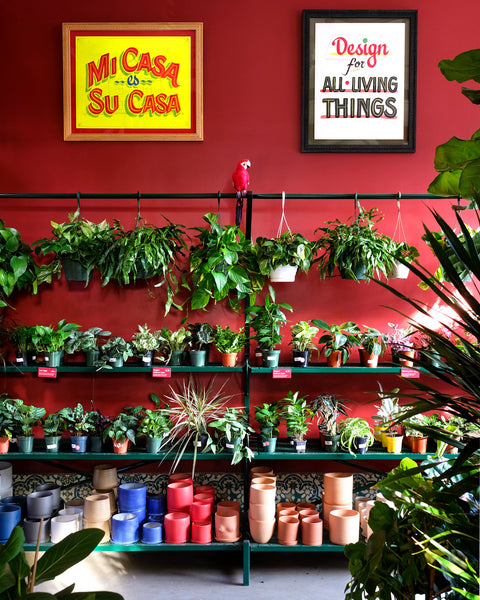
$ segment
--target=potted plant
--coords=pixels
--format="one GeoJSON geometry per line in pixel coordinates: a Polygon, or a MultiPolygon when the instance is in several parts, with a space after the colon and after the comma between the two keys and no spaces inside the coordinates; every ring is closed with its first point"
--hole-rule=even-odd
{"type": "Polygon", "coordinates": [[[402,424],[405,428],[405,444],[411,448],[412,452],[426,454],[427,449],[428,436],[423,433],[421,429],[427,425],[423,414],[417,414],[409,417],[402,422],[402,424]]]}
{"type": "Polygon", "coordinates": [[[20,452],[31,453],[33,448],[34,433],[33,428],[38,425],[46,412],[45,408],[31,405],[27,405],[20,399],[12,399],[13,409],[14,432],[16,435],[20,452]]]}
{"type": "Polygon", "coordinates": [[[209,350],[210,346],[214,339],[215,328],[207,323],[200,323],[198,322],[193,324],[191,323],[187,325],[189,333],[188,342],[190,349],[189,353],[190,357],[191,365],[200,367],[205,365],[208,361],[209,350]]]}
{"type": "Polygon", "coordinates": [[[37,352],[43,352],[46,364],[50,367],[58,367],[62,365],[63,361],[63,357],[68,339],[73,331],[79,328],[79,325],[72,323],[67,323],[64,318],[57,323],[56,327],[41,325],[36,325],[32,333],[32,341],[37,352]]]}
{"type": "Polygon", "coordinates": [[[386,350],[388,339],[387,335],[372,327],[364,327],[357,335],[359,347],[360,362],[365,366],[374,368],[378,366],[379,357],[383,355],[386,350]]]}
{"type": "Polygon", "coordinates": [[[394,437],[398,435],[398,427],[396,423],[401,414],[401,408],[398,395],[399,388],[395,388],[388,392],[384,392],[382,385],[378,381],[379,389],[378,396],[381,401],[381,405],[374,405],[378,412],[371,418],[376,422],[375,429],[375,436],[377,440],[382,442],[382,446],[387,447],[388,437],[394,437]]]}
{"type": "Polygon", "coordinates": [[[415,352],[413,338],[413,328],[410,324],[407,328],[400,328],[396,323],[387,323],[394,330],[387,335],[387,342],[390,346],[392,355],[392,361],[398,363],[401,365],[407,367],[413,366],[413,359],[415,356],[415,352]]]}
{"type": "Polygon", "coordinates": [[[137,434],[145,436],[146,440],[146,451],[149,453],[158,453],[161,447],[164,436],[170,431],[172,424],[168,405],[162,408],[160,406],[160,400],[158,396],[152,393],[150,396],[156,406],[156,410],[148,409],[144,409],[142,413],[141,419],[137,429],[137,434]]]}
{"type": "Polygon", "coordinates": [[[70,221],[62,223],[51,222],[52,234],[50,238],[45,238],[35,241],[33,246],[37,255],[46,255],[52,252],[55,254],[54,258],[47,266],[49,274],[60,274],[63,265],[67,281],[81,281],[88,285],[93,270],[117,236],[116,229],[111,227],[105,220],[97,224],[81,217],[79,209],[76,212],[68,215],[70,221]]]}
{"type": "Polygon", "coordinates": [[[113,443],[113,448],[115,453],[124,454],[127,452],[129,444],[135,444],[136,432],[139,422],[141,418],[142,406],[128,407],[109,420],[104,430],[104,441],[109,437],[113,443]]]}
{"type": "Polygon", "coordinates": [[[327,359],[328,366],[333,367],[339,367],[346,362],[350,354],[351,349],[358,344],[357,334],[360,330],[357,324],[351,321],[344,322],[338,325],[334,324],[328,325],[325,321],[318,319],[313,319],[311,323],[326,332],[319,337],[319,344],[323,344],[324,353],[327,359]]]}
{"type": "Polygon", "coordinates": [[[263,405],[255,407],[255,417],[258,423],[260,431],[261,446],[263,450],[269,453],[274,453],[276,449],[276,443],[279,433],[279,427],[281,420],[280,405],[276,402],[264,403],[263,405]]]}
{"type": "Polygon", "coordinates": [[[163,444],[168,442],[175,453],[172,465],[172,472],[176,469],[185,452],[189,449],[193,450],[192,473],[192,478],[195,472],[196,460],[198,451],[205,451],[213,443],[208,428],[211,423],[217,421],[223,416],[225,407],[231,396],[223,394],[226,381],[218,390],[214,390],[215,382],[213,378],[205,387],[198,381],[190,377],[188,380],[183,380],[177,389],[170,387],[170,393],[166,398],[170,405],[169,411],[173,425],[163,444]]]}
{"type": "Polygon", "coordinates": [[[133,356],[132,344],[120,336],[116,336],[111,338],[101,346],[100,350],[101,354],[98,363],[98,369],[107,368],[120,368],[124,366],[125,361],[127,361],[129,357],[133,356]]]}
{"type": "Polygon", "coordinates": [[[87,436],[96,429],[92,421],[92,415],[90,411],[84,409],[82,403],[78,403],[74,408],[68,407],[64,407],[58,411],[61,417],[65,420],[67,428],[71,434],[70,439],[72,452],[77,453],[84,453],[87,449],[87,436]]]}
{"type": "Polygon", "coordinates": [[[223,366],[231,367],[235,366],[238,354],[245,346],[246,342],[246,336],[243,327],[238,332],[231,329],[228,325],[222,328],[220,325],[217,325],[214,337],[215,346],[221,354],[223,366]]]}
{"type": "Polygon", "coordinates": [[[189,336],[186,328],[182,327],[177,330],[173,331],[163,327],[160,333],[160,348],[167,352],[166,363],[172,366],[180,366],[186,364],[185,357],[185,352],[189,342],[189,336]]]}
{"type": "Polygon", "coordinates": [[[152,366],[154,353],[160,346],[160,331],[151,332],[147,324],[144,325],[138,325],[138,331],[133,334],[131,343],[136,352],[136,356],[140,359],[140,364],[143,366],[152,366]]]}
{"type": "Polygon", "coordinates": [[[294,393],[290,390],[280,403],[280,411],[281,419],[285,421],[288,434],[293,437],[293,444],[297,453],[304,453],[306,448],[306,441],[304,437],[308,431],[309,427],[309,423],[314,415],[314,412],[305,398],[300,396],[298,391],[294,393]]]}
{"type": "Polygon", "coordinates": [[[65,349],[68,355],[77,352],[84,352],[86,362],[86,366],[95,366],[100,356],[100,346],[102,339],[106,341],[111,334],[111,332],[98,327],[91,327],[85,331],[81,331],[77,329],[72,330],[65,344],[65,349]]]}
{"type": "Polygon", "coordinates": [[[103,445],[103,435],[106,427],[109,421],[109,418],[101,413],[100,409],[93,408],[93,400],[92,403],[92,409],[88,412],[89,421],[93,427],[89,436],[90,446],[90,451],[98,453],[102,451],[103,445]]]}
{"type": "Polygon", "coordinates": [[[10,398],[7,393],[0,393],[0,454],[6,454],[9,450],[9,445],[12,440],[15,423],[13,417],[15,400],[10,398]]]}
{"type": "Polygon", "coordinates": [[[141,218],[138,218],[134,229],[125,231],[119,221],[115,220],[116,237],[97,263],[104,285],[113,279],[121,285],[133,284],[140,279],[161,279],[154,287],[166,285],[167,297],[165,304],[165,316],[172,306],[181,309],[180,305],[174,300],[178,290],[178,278],[175,272],[186,248],[184,226],[174,224],[164,217],[168,225],[160,227],[144,222],[140,224],[141,218]]]}
{"type": "Polygon", "coordinates": [[[337,399],[336,395],[323,393],[314,398],[311,404],[311,408],[314,414],[319,419],[318,428],[326,451],[331,452],[337,452],[340,441],[339,422],[340,415],[347,416],[348,414],[345,405],[337,399]]]}
{"type": "Polygon", "coordinates": [[[253,251],[258,262],[258,270],[262,275],[269,276],[272,282],[291,282],[295,280],[297,269],[307,272],[312,264],[315,244],[307,239],[302,235],[298,233],[293,233],[289,230],[273,238],[257,237],[253,251]]]}
{"type": "Polygon", "coordinates": [[[224,448],[233,454],[231,464],[237,464],[244,458],[251,460],[253,457],[253,453],[249,446],[249,435],[255,432],[248,422],[248,417],[242,409],[232,408],[227,408],[222,416],[217,420],[210,422],[210,426],[217,432],[218,441],[217,444],[212,444],[210,448],[215,453],[218,447],[224,448]]]}
{"type": "Polygon", "coordinates": [[[315,345],[313,344],[313,340],[319,331],[319,328],[312,325],[306,321],[300,321],[291,326],[291,341],[293,356],[293,362],[295,366],[307,367],[308,365],[311,351],[315,349],[315,345]]]}
{"type": "Polygon", "coordinates": [[[265,298],[264,305],[256,305],[252,306],[248,309],[247,322],[252,327],[255,332],[253,337],[257,342],[259,347],[262,351],[263,361],[264,366],[273,367],[278,366],[280,351],[274,348],[281,342],[283,336],[280,333],[280,329],[287,321],[284,310],[293,310],[289,304],[285,303],[276,303],[275,298],[275,290],[269,285],[269,291],[265,298]]]}
{"type": "Polygon", "coordinates": [[[26,366],[33,365],[36,359],[35,348],[32,338],[34,331],[34,326],[18,325],[10,329],[8,333],[8,337],[10,341],[14,346],[16,350],[16,364],[19,366],[26,366]]]}
{"type": "Polygon", "coordinates": [[[340,422],[340,443],[343,448],[353,455],[357,453],[362,454],[366,453],[368,447],[372,445],[375,439],[370,425],[366,419],[359,417],[348,417],[340,422]]]}
{"type": "Polygon", "coordinates": [[[47,453],[53,453],[58,452],[61,438],[63,433],[67,428],[66,422],[59,410],[57,412],[46,414],[41,421],[40,425],[43,430],[47,453]]]}

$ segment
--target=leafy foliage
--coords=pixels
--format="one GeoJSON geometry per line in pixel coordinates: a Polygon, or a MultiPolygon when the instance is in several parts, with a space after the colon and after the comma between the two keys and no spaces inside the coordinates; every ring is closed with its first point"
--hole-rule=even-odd
{"type": "Polygon", "coordinates": [[[134,445],[135,442],[137,429],[143,408],[142,406],[137,406],[135,407],[127,407],[113,418],[109,420],[105,427],[103,436],[105,440],[110,438],[122,444],[126,439],[130,440],[134,445]]]}
{"type": "Polygon", "coordinates": [[[296,266],[302,271],[307,272],[311,266],[314,256],[315,243],[310,241],[301,234],[287,231],[278,237],[272,238],[258,237],[252,249],[252,253],[255,255],[258,265],[258,269],[261,274],[267,276],[270,274],[270,270],[280,266],[296,266]]]}
{"type": "Polygon", "coordinates": [[[33,435],[33,428],[40,423],[40,421],[46,413],[46,409],[42,407],[38,407],[25,404],[20,398],[12,400],[13,411],[12,415],[14,424],[13,426],[15,434],[29,436],[33,435]]]}
{"type": "Polygon", "coordinates": [[[373,354],[377,356],[383,355],[386,350],[387,344],[387,335],[372,327],[364,327],[358,334],[358,342],[369,354],[373,354]]]}
{"type": "Polygon", "coordinates": [[[64,350],[66,346],[67,341],[73,332],[78,329],[79,325],[72,323],[67,323],[65,319],[61,319],[55,327],[42,325],[35,325],[32,335],[32,341],[37,351],[41,352],[56,351],[64,350]]]}
{"type": "Polygon", "coordinates": [[[252,326],[255,332],[254,338],[261,349],[271,350],[282,341],[282,336],[279,329],[288,322],[287,321],[284,310],[293,310],[289,304],[285,303],[275,303],[275,292],[272,286],[269,286],[269,293],[265,296],[264,305],[255,305],[250,307],[247,316],[247,323],[252,326]]]}
{"type": "Polygon", "coordinates": [[[311,404],[311,408],[314,414],[320,418],[319,425],[326,433],[333,436],[339,434],[339,424],[338,420],[341,415],[346,416],[348,415],[347,409],[343,403],[337,399],[336,395],[323,393],[314,398],[311,404]]]}
{"type": "Polygon", "coordinates": [[[237,332],[232,330],[228,325],[223,328],[219,325],[217,325],[214,338],[215,340],[215,346],[220,353],[233,353],[240,352],[245,346],[247,340],[245,335],[244,328],[242,328],[237,332]]]}
{"type": "Polygon", "coordinates": [[[313,340],[319,331],[319,327],[312,326],[308,321],[300,321],[291,326],[291,339],[290,343],[293,349],[303,352],[307,350],[313,350],[315,347],[313,340]]]}
{"type": "Polygon", "coordinates": [[[319,343],[324,345],[324,353],[327,358],[333,351],[341,351],[342,362],[345,363],[349,356],[351,348],[359,344],[357,336],[360,330],[356,323],[349,321],[338,325],[334,324],[329,325],[324,321],[320,319],[313,319],[312,324],[327,332],[320,336],[319,343]]]}
{"type": "MultiPolygon", "coordinates": [[[[222,417],[210,423],[210,425],[217,433],[220,448],[227,444],[233,445],[233,454],[231,464],[238,464],[244,458],[251,460],[254,456],[253,451],[248,447],[249,439],[249,435],[255,432],[248,422],[248,416],[244,413],[243,409],[233,408],[227,408],[222,417]]],[[[217,444],[213,444],[208,447],[215,453],[217,449],[217,444]]]]}
{"type": "Polygon", "coordinates": [[[280,403],[281,407],[280,411],[281,417],[285,422],[288,433],[298,440],[303,440],[304,435],[308,432],[309,425],[314,413],[305,397],[300,397],[298,391],[294,393],[290,390],[280,403]]]}
{"type": "Polygon", "coordinates": [[[375,439],[370,426],[366,419],[358,417],[348,417],[340,422],[340,442],[343,447],[347,449],[350,454],[355,455],[353,448],[355,442],[355,438],[360,437],[365,437],[367,440],[367,448],[373,444],[375,439]]]}
{"type": "Polygon", "coordinates": [[[259,425],[260,430],[263,435],[268,438],[278,437],[279,433],[279,427],[281,420],[280,405],[276,402],[272,402],[270,403],[265,403],[260,406],[255,406],[255,417],[259,425]]]}

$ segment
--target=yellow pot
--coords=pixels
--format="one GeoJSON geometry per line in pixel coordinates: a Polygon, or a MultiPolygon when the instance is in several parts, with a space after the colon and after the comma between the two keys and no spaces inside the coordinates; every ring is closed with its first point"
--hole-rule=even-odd
{"type": "Polygon", "coordinates": [[[388,435],[386,436],[387,444],[387,451],[391,453],[401,453],[402,449],[403,436],[401,435],[388,435]]]}

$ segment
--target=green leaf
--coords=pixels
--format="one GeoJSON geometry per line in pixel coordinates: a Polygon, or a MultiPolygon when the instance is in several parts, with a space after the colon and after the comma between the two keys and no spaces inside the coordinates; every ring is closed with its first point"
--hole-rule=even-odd
{"type": "Polygon", "coordinates": [[[480,200],[480,158],[468,163],[463,170],[460,178],[459,191],[462,197],[469,200],[480,200]]]}
{"type": "Polygon", "coordinates": [[[439,61],[439,67],[442,73],[448,81],[457,81],[458,83],[462,83],[471,79],[477,82],[480,82],[480,49],[474,49],[461,53],[451,60],[447,59],[439,61]]]}
{"type": "Polygon", "coordinates": [[[460,139],[454,136],[447,142],[436,147],[434,164],[435,170],[440,172],[445,171],[450,171],[464,167],[470,161],[480,158],[480,140],[466,140],[460,139]]]}
{"type": "Polygon", "coordinates": [[[51,580],[72,566],[78,563],[91,553],[100,542],[104,535],[104,532],[98,529],[85,529],[71,534],[47,550],[39,560],[37,566],[35,585],[51,580]]]}
{"type": "Polygon", "coordinates": [[[452,172],[448,171],[440,173],[430,184],[428,188],[428,193],[442,196],[459,196],[459,184],[462,171],[460,169],[452,172]]]}
{"type": "Polygon", "coordinates": [[[226,275],[222,272],[212,271],[212,275],[215,282],[215,287],[216,285],[217,290],[222,290],[225,286],[227,283],[227,279],[226,275]]]}
{"type": "Polygon", "coordinates": [[[201,288],[197,288],[192,295],[191,306],[192,310],[201,309],[205,308],[210,300],[211,299],[211,295],[209,291],[205,289],[201,288]]]}

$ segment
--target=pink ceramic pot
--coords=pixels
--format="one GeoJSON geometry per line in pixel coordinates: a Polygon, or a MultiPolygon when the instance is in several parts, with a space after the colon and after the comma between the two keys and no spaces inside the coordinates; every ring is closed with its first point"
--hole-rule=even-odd
{"type": "Polygon", "coordinates": [[[319,512],[313,509],[303,509],[298,511],[299,517],[302,522],[304,518],[309,517],[317,517],[319,516],[319,512]]]}
{"type": "Polygon", "coordinates": [[[318,546],[322,545],[323,541],[323,521],[317,516],[309,516],[303,518],[301,523],[302,543],[309,546],[318,546]]]}
{"type": "Polygon", "coordinates": [[[271,467],[261,466],[255,466],[250,469],[250,475],[251,477],[260,476],[272,476],[274,475],[274,471],[271,467]]]}
{"type": "Polygon", "coordinates": [[[199,522],[192,522],[191,529],[191,541],[194,543],[206,544],[212,542],[212,523],[211,519],[199,522]]]}
{"type": "Polygon", "coordinates": [[[192,522],[203,522],[211,518],[211,506],[209,502],[198,501],[194,501],[190,508],[190,513],[192,522]]]}
{"type": "Polygon", "coordinates": [[[269,542],[273,534],[275,525],[275,518],[268,521],[261,521],[254,519],[249,515],[249,523],[251,536],[254,541],[261,544],[264,544],[269,542]]]}
{"type": "Polygon", "coordinates": [[[296,510],[296,504],[291,502],[281,502],[276,505],[277,515],[279,511],[283,509],[292,509],[296,510]]]}
{"type": "Polygon", "coordinates": [[[212,496],[216,495],[215,494],[215,491],[213,486],[209,485],[203,485],[201,486],[197,486],[194,491],[194,494],[202,493],[204,494],[208,494],[212,496]]]}
{"type": "Polygon", "coordinates": [[[350,503],[351,505],[353,498],[353,475],[346,473],[324,473],[324,499],[328,504],[345,505],[350,503]]]}
{"type": "Polygon", "coordinates": [[[297,538],[298,534],[299,526],[299,518],[292,516],[282,516],[278,518],[278,542],[283,545],[296,545],[298,542],[297,538]]]}
{"type": "Polygon", "coordinates": [[[164,518],[165,541],[168,543],[186,543],[189,538],[190,520],[190,516],[188,513],[177,512],[173,513],[167,513],[164,518]]]}
{"type": "Polygon", "coordinates": [[[249,516],[254,519],[260,521],[270,521],[275,519],[275,509],[273,505],[267,504],[252,504],[252,502],[249,506],[249,516]]]}
{"type": "Polygon", "coordinates": [[[275,485],[263,484],[252,484],[250,487],[250,502],[256,504],[275,503],[276,489],[275,485]]]}
{"type": "Polygon", "coordinates": [[[240,517],[238,511],[231,509],[224,509],[221,513],[215,512],[215,540],[221,542],[237,542],[240,538],[240,517]]]}
{"type": "Polygon", "coordinates": [[[256,477],[252,477],[251,482],[253,484],[259,484],[276,485],[276,479],[275,477],[255,476],[256,477]]]}
{"type": "Polygon", "coordinates": [[[167,508],[169,513],[175,511],[180,512],[190,512],[190,507],[193,501],[193,484],[188,482],[179,481],[170,483],[167,486],[167,508]]]}
{"type": "Polygon", "coordinates": [[[352,509],[352,502],[345,504],[340,504],[334,505],[327,503],[324,499],[323,506],[323,511],[324,529],[329,530],[329,516],[332,510],[341,509],[352,509]]]}
{"type": "Polygon", "coordinates": [[[329,518],[329,535],[331,543],[340,545],[344,545],[357,542],[359,539],[360,521],[358,512],[351,509],[339,509],[331,511],[329,518]]]}

